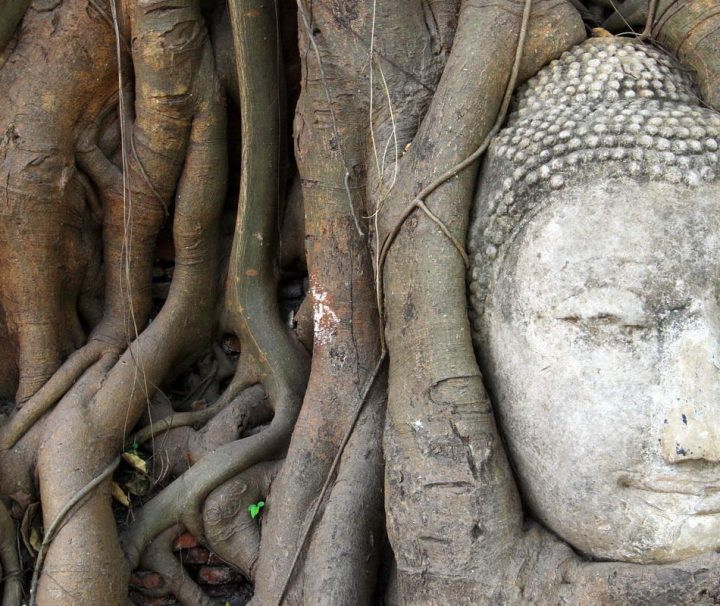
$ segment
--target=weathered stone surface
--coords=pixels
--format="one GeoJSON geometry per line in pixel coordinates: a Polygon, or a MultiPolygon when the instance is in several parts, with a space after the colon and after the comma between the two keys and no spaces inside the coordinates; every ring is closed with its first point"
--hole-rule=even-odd
{"type": "Polygon", "coordinates": [[[717,302],[720,270],[720,193],[718,151],[720,115],[700,105],[687,73],[660,51],[628,39],[600,38],[588,40],[545,68],[518,92],[515,109],[488,152],[469,238],[472,267],[469,280],[473,333],[488,386],[514,463],[525,501],[537,517],[574,547],[594,557],[635,562],[674,561],[720,548],[720,419],[716,404],[720,397],[720,309],[717,302]]]}

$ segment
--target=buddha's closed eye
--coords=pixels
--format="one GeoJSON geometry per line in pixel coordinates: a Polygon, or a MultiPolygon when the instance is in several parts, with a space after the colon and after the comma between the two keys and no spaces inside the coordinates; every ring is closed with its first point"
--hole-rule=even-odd
{"type": "Polygon", "coordinates": [[[651,319],[646,310],[646,306],[642,299],[635,293],[624,289],[609,287],[587,289],[564,300],[554,308],[552,315],[555,319],[582,327],[595,327],[642,328],[651,325],[651,319]]]}

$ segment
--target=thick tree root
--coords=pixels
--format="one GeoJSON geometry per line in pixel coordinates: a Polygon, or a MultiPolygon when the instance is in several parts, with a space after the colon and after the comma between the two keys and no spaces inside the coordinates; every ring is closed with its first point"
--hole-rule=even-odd
{"type": "MultiPolygon", "coordinates": [[[[222,204],[225,180],[222,170],[226,159],[224,113],[208,43],[195,59],[201,18],[195,3],[188,2],[168,13],[155,10],[162,7],[162,2],[138,8],[135,63],[137,79],[158,88],[144,88],[145,102],[139,94],[134,133],[146,132],[138,126],[147,121],[149,130],[172,124],[179,129],[154,134],[171,141],[176,153],[183,149],[186,97],[191,98],[195,114],[184,171],[178,186],[174,228],[176,266],[168,300],[155,321],[140,335],[108,375],[99,392],[90,401],[77,406],[58,405],[48,423],[38,464],[45,519],[52,519],[59,505],[103,462],[116,456],[124,443],[124,436],[141,414],[147,399],[174,365],[192,355],[198,346],[209,341],[213,301],[207,294],[215,290],[217,259],[217,224],[222,204]],[[168,14],[172,22],[180,19],[186,26],[168,30],[168,14]],[[170,54],[158,62],[158,52],[170,54]],[[150,110],[144,119],[140,110],[150,110]],[[169,62],[174,64],[175,70],[168,70],[169,62]]],[[[55,538],[48,552],[47,574],[42,575],[38,594],[40,604],[94,604],[95,596],[103,594],[108,605],[123,603],[127,576],[113,522],[108,493],[104,490],[77,510],[55,538]],[[80,565],[87,571],[80,579],[70,571],[80,565]],[[64,557],[71,557],[72,567],[63,562],[64,557]],[[80,551],[75,547],[80,540],[84,543],[80,551]]],[[[146,155],[141,163],[150,182],[162,175],[163,180],[179,171],[168,148],[161,150],[163,157],[156,162],[146,155]]],[[[150,154],[150,141],[141,148],[150,154]]]]}
{"type": "Polygon", "coordinates": [[[13,447],[32,426],[39,419],[63,397],[82,374],[102,357],[107,361],[102,364],[112,366],[119,356],[119,352],[107,351],[107,345],[94,340],[72,354],[68,359],[42,387],[16,413],[9,422],[0,428],[0,450],[7,450],[13,447]]]}
{"type": "Polygon", "coordinates": [[[29,606],[35,606],[37,597],[37,586],[40,574],[42,570],[45,557],[48,547],[55,537],[57,533],[75,508],[89,495],[99,486],[109,478],[118,466],[120,459],[118,459],[107,466],[104,470],[81,489],[72,495],[68,502],[60,509],[55,518],[46,530],[39,550],[36,558],[29,596],[29,606]]]}
{"type": "MultiPolygon", "coordinates": [[[[34,472],[40,447],[44,439],[45,427],[49,416],[34,424],[12,448],[1,452],[0,461],[0,472],[2,476],[2,492],[5,497],[18,493],[29,497],[36,494],[36,480],[34,472]]],[[[69,390],[62,400],[64,406],[70,408],[74,406],[80,407],[95,396],[117,359],[115,356],[106,356],[90,367],[76,382],[69,390]]]]}
{"type": "MultiPolygon", "coordinates": [[[[388,419],[385,433],[387,530],[397,558],[398,587],[403,604],[473,602],[486,603],[482,571],[494,565],[485,558],[510,558],[521,530],[521,509],[475,361],[465,309],[466,302],[464,261],[435,223],[420,213],[405,221],[388,253],[383,285],[387,315],[387,343],[391,361],[389,383],[388,419]]],[[[516,50],[517,36],[522,28],[518,2],[480,6],[464,1],[453,49],[433,100],[409,151],[401,158],[398,181],[386,201],[380,216],[381,234],[393,234],[411,202],[423,188],[415,175],[423,175],[436,187],[425,202],[458,241],[463,242],[477,167],[476,160],[500,110],[516,50]],[[442,180],[459,169],[466,169],[447,181],[442,180]]],[[[542,65],[585,37],[582,23],[572,7],[558,2],[534,2],[518,82],[532,74],[542,65]]]]}
{"type": "Polygon", "coordinates": [[[17,534],[14,522],[5,506],[0,501],[0,572],[2,573],[3,587],[2,606],[20,606],[23,599],[23,589],[21,576],[22,572],[19,557],[17,543],[17,534]]]}
{"type": "MultiPolygon", "coordinates": [[[[17,351],[16,402],[23,403],[39,390],[59,367],[63,357],[79,346],[84,337],[76,305],[88,267],[88,259],[96,255],[88,228],[93,213],[86,203],[82,187],[75,175],[74,150],[75,129],[89,117],[96,116],[104,102],[111,94],[114,81],[111,31],[95,10],[87,10],[87,3],[73,1],[42,11],[30,10],[23,24],[23,32],[9,62],[0,70],[0,90],[5,101],[0,108],[2,175],[0,238],[0,300],[11,339],[17,351]],[[46,99],[34,112],[27,112],[29,100],[46,99]],[[76,60],[79,55],[88,58],[81,66],[76,60]],[[70,105],[63,99],[74,99],[70,105]]],[[[9,25],[3,18],[1,28],[9,25]]]]}
{"type": "Polygon", "coordinates": [[[379,435],[383,418],[383,396],[371,398],[372,405],[362,413],[356,435],[353,431],[365,387],[372,382],[380,348],[370,252],[365,236],[367,225],[359,225],[358,216],[363,212],[361,196],[352,193],[362,191],[364,170],[357,160],[364,156],[365,140],[358,134],[357,117],[364,113],[358,105],[356,74],[350,67],[323,60],[331,55],[353,56],[359,50],[342,47],[343,34],[329,6],[313,6],[312,20],[304,4],[300,5],[301,55],[305,58],[303,87],[296,114],[296,157],[302,184],[314,335],[312,370],[303,405],[286,459],[270,494],[256,576],[254,604],[365,604],[370,600],[379,558],[379,543],[366,540],[381,535],[381,509],[380,452],[366,452],[360,436],[379,435]],[[362,512],[350,505],[360,486],[364,496],[362,512]],[[329,555],[331,542],[346,545],[341,554],[329,555]],[[316,41],[314,31],[322,31],[322,38],[316,41]],[[344,481],[335,483],[337,473],[344,481]]]}
{"type": "Polygon", "coordinates": [[[255,567],[259,553],[260,541],[260,530],[259,519],[252,519],[248,509],[250,505],[267,499],[271,484],[282,464],[282,460],[261,463],[238,475],[210,493],[205,501],[203,509],[203,524],[207,543],[214,553],[235,566],[251,581],[255,579],[255,567]]]}
{"type": "Polygon", "coordinates": [[[181,531],[174,525],[159,535],[149,546],[142,558],[142,565],[146,568],[159,573],[163,578],[166,584],[167,593],[172,593],[183,606],[220,606],[219,602],[208,597],[196,583],[191,579],[179,560],[173,553],[172,548],[174,541],[181,531]]]}

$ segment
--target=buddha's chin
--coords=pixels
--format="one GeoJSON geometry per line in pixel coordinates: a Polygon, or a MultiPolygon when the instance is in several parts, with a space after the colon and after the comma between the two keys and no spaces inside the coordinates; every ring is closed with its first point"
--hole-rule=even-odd
{"type": "Polygon", "coordinates": [[[642,564],[662,564],[678,562],[720,550],[720,512],[706,515],[695,514],[686,516],[681,519],[671,519],[667,521],[661,536],[651,537],[646,537],[634,543],[631,538],[626,545],[616,551],[593,554],[598,559],[628,562],[642,564]]]}
{"type": "Polygon", "coordinates": [[[615,522],[609,525],[608,531],[598,534],[596,528],[593,536],[586,537],[587,541],[577,541],[575,547],[593,559],[607,561],[616,561],[641,564],[662,564],[673,563],[720,551],[720,508],[716,499],[689,499],[687,495],[675,495],[661,494],[659,499],[653,499],[654,495],[643,493],[641,503],[636,503],[631,515],[626,510],[623,515],[619,514],[615,522]]]}
{"type": "Polygon", "coordinates": [[[659,547],[651,560],[658,562],[670,562],[683,560],[720,550],[720,512],[716,512],[704,514],[699,513],[688,515],[682,522],[674,521],[678,531],[676,539],[667,546],[659,547]]]}

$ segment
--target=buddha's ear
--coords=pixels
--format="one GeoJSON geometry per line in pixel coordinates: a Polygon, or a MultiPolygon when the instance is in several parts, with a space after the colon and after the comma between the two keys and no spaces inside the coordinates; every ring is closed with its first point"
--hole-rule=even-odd
{"type": "Polygon", "coordinates": [[[720,12],[717,0],[660,0],[652,31],[654,40],[664,48],[675,55],[685,65],[694,70],[703,101],[720,112],[720,12]]]}

